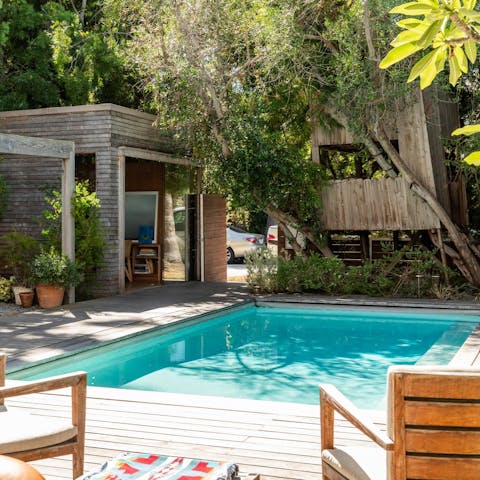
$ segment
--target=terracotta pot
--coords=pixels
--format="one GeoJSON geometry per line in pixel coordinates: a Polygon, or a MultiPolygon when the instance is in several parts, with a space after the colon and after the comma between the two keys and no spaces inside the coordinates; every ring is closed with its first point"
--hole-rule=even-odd
{"type": "Polygon", "coordinates": [[[20,292],[19,295],[22,307],[27,308],[31,307],[33,305],[34,295],[35,295],[33,291],[24,292],[20,292]]]}
{"type": "Polygon", "coordinates": [[[25,292],[30,292],[34,291],[30,288],[24,286],[18,285],[12,286],[12,288],[14,296],[14,300],[16,305],[21,305],[20,294],[20,293],[25,292]]]}
{"type": "Polygon", "coordinates": [[[62,306],[65,289],[62,287],[50,285],[45,285],[38,284],[36,287],[37,296],[40,308],[50,308],[62,306]]]}

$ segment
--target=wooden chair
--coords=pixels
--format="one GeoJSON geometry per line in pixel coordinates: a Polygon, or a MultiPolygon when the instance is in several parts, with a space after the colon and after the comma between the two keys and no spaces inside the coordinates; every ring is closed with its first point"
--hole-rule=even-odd
{"type": "Polygon", "coordinates": [[[323,480],[404,480],[408,479],[423,480],[472,480],[480,478],[480,370],[470,369],[455,369],[447,367],[399,367],[390,367],[388,375],[387,433],[383,433],[360,411],[356,408],[332,385],[320,385],[322,461],[323,480]],[[376,443],[380,447],[357,446],[334,448],[334,410],[376,443]]]}
{"type": "Polygon", "coordinates": [[[86,410],[86,372],[80,372],[48,378],[36,381],[24,382],[11,386],[5,386],[6,354],[0,353],[0,454],[10,456],[26,462],[34,460],[72,454],[73,458],[73,479],[83,474],[84,462],[85,416],[86,410]],[[59,389],[71,387],[71,418],[63,419],[56,410],[52,416],[38,415],[33,411],[29,414],[22,411],[7,410],[3,404],[5,398],[38,393],[59,389]]]}

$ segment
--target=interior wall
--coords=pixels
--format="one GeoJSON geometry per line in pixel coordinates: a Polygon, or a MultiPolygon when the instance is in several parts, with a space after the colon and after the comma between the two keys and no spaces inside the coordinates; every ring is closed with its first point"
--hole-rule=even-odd
{"type": "Polygon", "coordinates": [[[158,209],[156,238],[160,244],[164,235],[163,226],[164,196],[164,180],[165,172],[164,165],[157,162],[131,159],[127,159],[125,170],[125,191],[157,191],[159,200],[158,209]]]}

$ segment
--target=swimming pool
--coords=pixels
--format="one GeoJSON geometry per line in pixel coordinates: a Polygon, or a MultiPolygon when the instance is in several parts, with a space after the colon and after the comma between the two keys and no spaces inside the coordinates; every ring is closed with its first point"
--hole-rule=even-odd
{"type": "Polygon", "coordinates": [[[191,325],[158,329],[11,373],[7,378],[32,379],[81,369],[88,371],[89,385],[196,394],[314,404],[318,403],[318,384],[322,382],[333,383],[360,408],[383,408],[386,372],[390,364],[447,364],[480,320],[477,316],[395,312],[386,310],[377,311],[312,308],[290,308],[243,306],[220,315],[197,319],[191,325]]]}

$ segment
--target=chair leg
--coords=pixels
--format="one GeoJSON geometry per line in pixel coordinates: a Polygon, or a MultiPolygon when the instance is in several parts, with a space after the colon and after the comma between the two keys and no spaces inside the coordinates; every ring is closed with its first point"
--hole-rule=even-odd
{"type": "Polygon", "coordinates": [[[132,282],[133,280],[133,276],[132,261],[130,257],[129,257],[125,259],[125,274],[129,282],[132,282]]]}
{"type": "Polygon", "coordinates": [[[72,466],[73,480],[74,480],[84,474],[84,453],[83,448],[80,447],[80,448],[73,453],[72,460],[72,466]]]}

